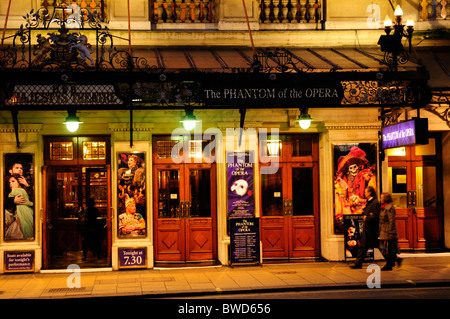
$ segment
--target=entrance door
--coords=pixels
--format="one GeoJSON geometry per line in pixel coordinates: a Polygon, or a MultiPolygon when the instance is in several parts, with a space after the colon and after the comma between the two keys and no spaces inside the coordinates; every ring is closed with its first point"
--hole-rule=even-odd
{"type": "MultiPolygon", "coordinates": [[[[282,148],[288,153],[279,158],[288,162],[280,163],[277,171],[272,174],[261,174],[261,239],[264,259],[287,259],[319,257],[319,202],[318,163],[312,153],[316,147],[311,145],[310,151],[306,152],[312,156],[297,156],[307,154],[298,154],[292,153],[292,141],[299,141],[294,138],[287,138],[282,148]]],[[[305,144],[312,143],[315,139],[305,138],[299,137],[305,144]]]]}
{"type": "Polygon", "coordinates": [[[442,174],[439,147],[439,138],[431,138],[429,145],[406,147],[388,151],[388,169],[389,191],[392,195],[396,209],[396,214],[400,248],[405,249],[420,250],[441,248],[443,236],[442,221],[443,212],[442,201],[442,174]]]}
{"type": "Polygon", "coordinates": [[[43,237],[45,241],[44,248],[44,268],[62,269],[71,264],[78,264],[81,268],[92,267],[103,267],[111,265],[111,251],[110,194],[110,170],[109,165],[105,167],[73,166],[45,166],[44,171],[44,199],[44,214],[43,237]],[[82,245],[81,223],[86,209],[86,204],[88,198],[93,198],[100,213],[97,219],[103,228],[99,229],[101,241],[101,251],[99,257],[90,251],[87,256],[86,260],[83,260],[82,245]]]}
{"type": "Polygon", "coordinates": [[[215,166],[211,164],[164,164],[162,165],[154,165],[154,210],[155,244],[156,248],[155,257],[155,262],[176,262],[180,263],[204,261],[212,261],[216,259],[216,195],[215,166]]]}

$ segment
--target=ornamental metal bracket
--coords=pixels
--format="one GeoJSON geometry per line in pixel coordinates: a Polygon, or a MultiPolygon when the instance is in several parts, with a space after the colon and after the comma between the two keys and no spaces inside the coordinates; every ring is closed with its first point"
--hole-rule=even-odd
{"type": "Polygon", "coordinates": [[[240,117],[240,129],[239,142],[239,146],[241,146],[243,134],[244,126],[245,122],[246,110],[245,108],[241,108],[239,109],[240,117]]]}
{"type": "Polygon", "coordinates": [[[383,128],[385,126],[386,126],[398,123],[399,118],[402,113],[403,113],[404,109],[402,108],[391,108],[387,109],[382,107],[380,112],[381,112],[379,119],[381,120],[383,128]]]}
{"type": "Polygon", "coordinates": [[[16,146],[19,151],[20,147],[19,135],[18,118],[18,111],[16,110],[11,110],[11,114],[13,119],[13,125],[15,134],[16,142],[16,146]]]}
{"type": "Polygon", "coordinates": [[[448,127],[450,127],[450,90],[445,88],[433,88],[432,91],[432,95],[431,100],[425,109],[429,112],[435,115],[445,122],[448,127]]]}

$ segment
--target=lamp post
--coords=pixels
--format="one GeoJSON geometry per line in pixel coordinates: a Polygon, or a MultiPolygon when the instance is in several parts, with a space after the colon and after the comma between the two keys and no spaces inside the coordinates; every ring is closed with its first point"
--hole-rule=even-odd
{"type": "Polygon", "coordinates": [[[387,15],[384,22],[385,31],[386,35],[381,35],[378,43],[382,52],[385,52],[383,63],[389,66],[390,69],[397,71],[398,65],[406,63],[409,59],[409,53],[404,48],[402,44],[402,38],[407,38],[409,45],[409,52],[411,52],[411,42],[414,29],[414,22],[412,16],[409,17],[406,23],[406,32],[405,29],[405,25],[402,24],[402,20],[403,12],[399,5],[397,6],[394,13],[395,17],[395,25],[387,15]],[[393,28],[394,30],[393,34],[391,34],[393,28]]]}

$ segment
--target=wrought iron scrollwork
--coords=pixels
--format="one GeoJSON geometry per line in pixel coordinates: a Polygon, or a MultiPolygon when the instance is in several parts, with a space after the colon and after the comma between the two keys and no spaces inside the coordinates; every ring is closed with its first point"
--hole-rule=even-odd
{"type": "MultiPolygon", "coordinates": [[[[184,106],[194,107],[204,105],[201,92],[201,86],[199,82],[195,81],[189,82],[177,81],[175,82],[155,82],[151,83],[147,82],[139,82],[133,83],[132,90],[133,103],[137,109],[141,104],[145,105],[161,106],[169,108],[184,106]]],[[[123,83],[118,86],[122,96],[126,96],[129,95],[129,84],[123,83]]]]}
{"type": "Polygon", "coordinates": [[[449,128],[450,126],[450,90],[443,88],[436,88],[431,91],[432,95],[431,99],[430,104],[427,105],[426,110],[430,112],[438,117],[446,123],[449,128]]]}
{"type": "Polygon", "coordinates": [[[411,105],[417,102],[414,93],[414,89],[411,85],[411,82],[405,81],[386,82],[370,81],[341,81],[344,91],[344,97],[342,101],[342,105],[360,105],[369,104],[392,105],[411,105]]]}
{"type": "Polygon", "coordinates": [[[382,126],[387,126],[389,125],[398,123],[399,116],[403,113],[404,109],[402,108],[395,107],[386,109],[382,108],[381,111],[380,118],[382,122],[382,126]]]}
{"type": "Polygon", "coordinates": [[[49,29],[53,23],[60,27],[73,28],[79,28],[83,29],[87,27],[92,28],[101,28],[101,23],[104,19],[101,13],[96,10],[90,10],[88,7],[82,8],[76,4],[67,5],[66,3],[53,7],[52,13],[48,6],[40,8],[36,11],[32,10],[24,16],[25,24],[24,28],[29,29],[33,29],[40,28],[49,29]]]}
{"type": "Polygon", "coordinates": [[[46,7],[36,11],[32,10],[23,17],[25,22],[12,37],[12,44],[6,48],[2,48],[0,58],[0,69],[18,69],[66,71],[109,70],[141,70],[146,71],[158,68],[149,64],[146,59],[132,56],[128,51],[115,49],[114,39],[119,38],[111,34],[107,28],[101,26],[102,16],[98,11],[91,11],[86,8],[66,6],[55,7],[51,15],[46,7]],[[88,36],[82,32],[88,28],[96,33],[95,45],[91,45],[88,36]],[[57,26],[57,29],[49,29],[53,26],[57,26]],[[50,30],[56,30],[53,32],[46,32],[50,30]],[[33,45],[34,40],[37,44],[33,45]]]}
{"type": "Polygon", "coordinates": [[[287,50],[278,48],[274,49],[268,48],[263,48],[261,49],[257,49],[256,53],[255,53],[252,66],[254,71],[267,73],[274,72],[298,72],[300,71],[297,66],[293,59],[293,56],[287,50]]]}

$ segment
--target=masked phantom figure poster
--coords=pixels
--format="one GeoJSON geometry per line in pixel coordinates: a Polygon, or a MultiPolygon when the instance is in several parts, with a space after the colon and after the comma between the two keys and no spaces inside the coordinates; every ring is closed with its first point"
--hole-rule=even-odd
{"type": "Polygon", "coordinates": [[[240,218],[245,217],[249,218],[255,216],[253,174],[253,165],[252,154],[248,152],[234,153],[230,151],[227,155],[228,192],[228,218],[240,218]]]}
{"type": "Polygon", "coordinates": [[[377,189],[377,145],[374,143],[358,143],[356,144],[341,144],[333,145],[334,165],[334,225],[335,233],[343,233],[344,229],[344,215],[361,214],[366,204],[367,200],[364,196],[364,191],[367,186],[371,186],[377,189]]]}

